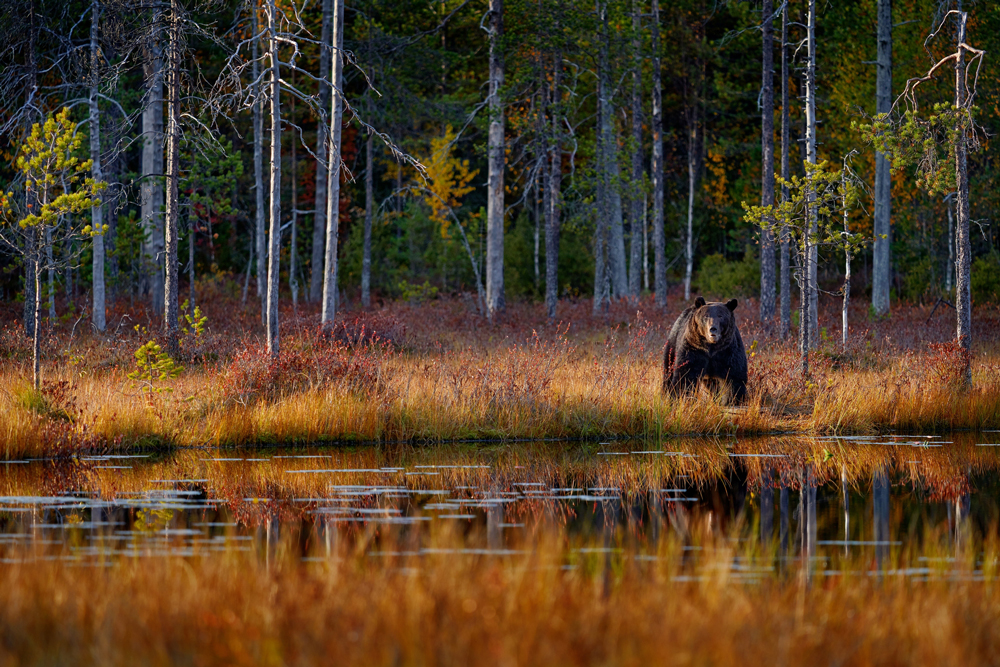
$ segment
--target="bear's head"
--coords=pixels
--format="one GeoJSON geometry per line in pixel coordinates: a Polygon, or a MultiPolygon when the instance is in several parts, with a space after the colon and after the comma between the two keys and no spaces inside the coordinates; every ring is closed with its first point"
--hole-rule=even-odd
{"type": "Polygon", "coordinates": [[[736,327],[733,312],[739,303],[736,299],[732,299],[725,303],[719,302],[706,303],[705,299],[699,296],[695,302],[695,309],[692,319],[701,337],[709,344],[714,344],[727,341],[731,338],[736,327]]]}

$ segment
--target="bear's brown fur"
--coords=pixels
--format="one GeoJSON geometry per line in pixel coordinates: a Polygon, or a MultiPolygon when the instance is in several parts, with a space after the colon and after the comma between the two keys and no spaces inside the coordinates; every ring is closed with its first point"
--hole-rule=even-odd
{"type": "Polygon", "coordinates": [[[747,389],[747,359],[745,349],[733,314],[738,304],[736,298],[724,303],[718,302],[707,303],[703,297],[698,297],[693,305],[684,310],[676,320],[669,333],[664,355],[663,393],[674,395],[695,390],[702,384],[710,390],[717,391],[728,386],[734,401],[739,404],[745,401],[747,389]]]}

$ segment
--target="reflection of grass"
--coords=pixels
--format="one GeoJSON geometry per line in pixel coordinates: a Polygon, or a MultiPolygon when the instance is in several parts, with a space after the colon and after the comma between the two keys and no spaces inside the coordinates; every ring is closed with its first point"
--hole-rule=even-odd
{"type": "Polygon", "coordinates": [[[751,490],[757,490],[766,471],[774,484],[782,477],[791,488],[797,488],[799,472],[808,464],[817,483],[845,478],[853,488],[868,489],[875,471],[883,471],[933,499],[955,498],[970,491],[970,477],[1000,473],[1000,447],[978,447],[976,434],[951,434],[948,444],[933,448],[867,443],[843,439],[783,438],[677,438],[658,443],[631,441],[601,443],[530,442],[512,446],[451,444],[415,446],[270,450],[254,455],[242,455],[223,450],[190,449],[178,451],[159,461],[128,460],[133,469],[100,469],[106,462],[81,460],[10,467],[0,479],[0,495],[47,495],[76,491],[109,499],[171,487],[154,480],[199,479],[209,495],[238,502],[250,497],[274,499],[278,504],[292,504],[291,499],[330,497],[332,485],[389,485],[416,489],[472,487],[487,492],[513,490],[519,482],[541,483],[547,488],[615,488],[629,498],[673,485],[681,478],[685,487],[702,487],[733,474],[744,475],[751,490]],[[212,461],[234,456],[258,456],[268,461],[212,461]],[[346,472],[295,473],[309,469],[342,470],[346,472]],[[431,477],[404,475],[408,472],[437,472],[431,477]],[[655,449],[669,451],[672,455],[636,453],[655,449]],[[283,458],[292,454],[306,454],[323,458],[283,458]],[[628,455],[602,455],[611,451],[628,455]]]}
{"type": "MultiPolygon", "coordinates": [[[[47,363],[43,375],[54,383],[27,404],[14,395],[24,380],[13,362],[0,369],[0,454],[9,458],[90,449],[279,443],[389,441],[434,442],[463,439],[655,437],[674,434],[861,433],[889,431],[929,432],[1000,427],[1000,359],[991,340],[974,359],[974,389],[964,392],[953,383],[956,360],[945,344],[930,348],[911,331],[924,331],[915,314],[898,314],[892,338],[917,337],[904,348],[895,348],[874,334],[855,338],[847,352],[828,344],[814,356],[810,381],[800,380],[793,345],[773,340],[744,320],[744,337],[750,345],[750,404],[734,410],[706,394],[677,399],[660,397],[661,355],[666,326],[622,310],[607,322],[577,313],[565,325],[544,327],[513,306],[507,321],[493,328],[473,327],[453,314],[450,304],[429,304],[417,309],[398,306],[391,311],[346,319],[331,339],[300,322],[284,335],[281,361],[271,364],[257,342],[219,329],[180,356],[186,372],[169,382],[172,393],[145,397],[125,377],[133,365],[132,351],[145,341],[124,335],[109,349],[89,339],[73,343],[65,336],[73,365],[47,363]],[[69,393],[74,403],[72,411],[59,404],[69,393]],[[50,396],[52,386],[61,388],[61,396],[50,396]]],[[[17,358],[16,339],[0,337],[0,351],[17,358]]]]}
{"type": "MultiPolygon", "coordinates": [[[[690,539],[703,550],[682,552],[685,543],[667,531],[657,544],[629,545],[619,532],[610,555],[585,550],[607,546],[605,538],[572,537],[558,531],[508,545],[527,552],[506,557],[440,553],[463,546],[486,546],[483,531],[467,535],[445,525],[416,540],[403,529],[359,533],[332,541],[329,554],[320,528],[306,526],[303,534],[288,529],[275,543],[257,542],[252,552],[198,553],[192,558],[106,558],[107,567],[79,567],[79,563],[51,562],[9,563],[0,569],[0,621],[5,629],[0,651],[10,664],[175,664],[195,657],[204,664],[517,665],[784,664],[865,664],[958,665],[991,663],[999,651],[1000,591],[995,584],[997,544],[985,544],[983,581],[969,580],[970,558],[933,566],[929,583],[902,576],[867,577],[871,553],[863,553],[849,566],[833,562],[834,568],[857,573],[814,578],[808,586],[795,560],[781,574],[774,573],[770,556],[756,544],[695,534],[690,539]],[[417,557],[403,553],[419,547],[442,550],[417,557]],[[318,561],[302,563],[303,552],[318,561]],[[942,580],[955,572],[959,581],[942,580]]],[[[915,554],[895,553],[890,568],[924,565],[915,554]]]]}

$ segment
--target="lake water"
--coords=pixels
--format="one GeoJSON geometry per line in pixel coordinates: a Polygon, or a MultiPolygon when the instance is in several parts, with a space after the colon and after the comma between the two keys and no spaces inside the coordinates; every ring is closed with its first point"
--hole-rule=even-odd
{"type": "Polygon", "coordinates": [[[16,461],[0,464],[0,556],[5,560],[63,559],[99,565],[120,557],[211,556],[236,551],[255,552],[267,560],[280,548],[307,562],[338,556],[346,545],[370,559],[404,559],[407,567],[419,567],[423,556],[453,554],[522,559],[546,539],[565,545],[567,568],[578,567],[581,558],[648,561],[677,559],[676,578],[708,576],[697,564],[723,550],[731,580],[752,582],[796,568],[815,577],[862,575],[976,580],[995,567],[995,552],[988,549],[1000,523],[1000,433],[920,437],[906,436],[739,439],[735,438],[481,444],[233,450],[183,450],[170,455],[86,456],[71,460],[16,461]]]}

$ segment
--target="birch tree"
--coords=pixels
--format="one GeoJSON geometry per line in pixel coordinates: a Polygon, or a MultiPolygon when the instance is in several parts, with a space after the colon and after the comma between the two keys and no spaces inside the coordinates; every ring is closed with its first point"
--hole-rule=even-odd
{"type": "MultiPolygon", "coordinates": [[[[774,139],[773,32],[773,0],[762,0],[762,82],[761,105],[762,169],[762,185],[761,206],[768,206],[774,203],[775,197],[774,168],[774,139]]],[[[774,317],[775,303],[775,265],[774,236],[769,228],[762,228],[761,233],[760,255],[761,281],[760,318],[766,328],[770,329],[774,317]]]]}
{"type": "MultiPolygon", "coordinates": [[[[806,160],[809,164],[815,166],[817,162],[816,80],[815,76],[816,60],[816,40],[815,35],[816,19],[815,0],[808,0],[807,41],[808,54],[805,81],[805,100],[806,134],[805,140],[806,160]]],[[[809,347],[815,347],[818,342],[818,303],[817,278],[818,248],[815,244],[809,244],[804,259],[806,277],[805,281],[806,289],[803,294],[808,300],[808,306],[804,312],[808,320],[807,326],[808,336],[804,339],[809,347]]],[[[816,236],[818,229],[816,225],[817,208],[811,204],[806,210],[810,217],[809,228],[809,236],[816,236]]],[[[813,196],[807,192],[806,200],[813,196]]],[[[806,173],[816,173],[814,168],[806,173]]]]}
{"type": "MultiPolygon", "coordinates": [[[[890,258],[891,230],[890,220],[891,212],[891,181],[890,166],[884,154],[877,152],[874,194],[874,239],[872,277],[872,306],[876,314],[883,315],[889,311],[891,273],[890,258]]],[[[876,104],[876,114],[888,113],[892,105],[892,15],[891,0],[878,0],[876,104]]]]}
{"type": "Polygon", "coordinates": [[[666,269],[664,219],[664,170],[661,67],[660,50],[660,27],[659,0],[651,0],[652,6],[651,46],[652,54],[652,159],[651,165],[653,196],[654,291],[656,305],[661,308],[666,308],[666,269]]]}
{"type": "Polygon", "coordinates": [[[852,179],[841,173],[828,169],[826,163],[813,164],[808,161],[804,162],[805,176],[792,176],[789,181],[780,180],[780,185],[788,190],[789,197],[780,203],[766,206],[750,206],[744,203],[745,221],[775,233],[784,228],[792,241],[799,260],[795,277],[800,287],[800,326],[799,333],[800,367],[803,377],[809,376],[809,357],[813,335],[808,311],[811,293],[815,291],[815,285],[811,281],[809,256],[822,247],[845,250],[849,257],[858,252],[867,241],[863,236],[842,231],[842,214],[855,204],[857,197],[857,190],[852,179]]]}
{"type": "Polygon", "coordinates": [[[326,212],[326,234],[322,309],[321,324],[324,328],[332,328],[337,305],[337,252],[339,229],[340,172],[341,164],[341,140],[343,101],[343,90],[342,86],[344,61],[343,56],[344,0],[333,0],[332,47],[330,81],[332,89],[329,137],[329,149],[327,165],[326,212]]]}
{"type": "Polygon", "coordinates": [[[267,323],[267,299],[266,276],[267,266],[265,194],[263,180],[263,147],[264,139],[263,116],[263,97],[261,93],[261,79],[259,50],[260,38],[259,11],[255,1],[251,7],[252,21],[251,51],[252,63],[251,103],[254,145],[253,156],[255,205],[254,225],[254,239],[256,254],[256,278],[257,292],[261,307],[261,323],[266,329],[267,323]]]}
{"type": "Polygon", "coordinates": [[[979,126],[975,120],[977,86],[985,52],[966,42],[967,14],[958,3],[958,9],[948,11],[925,41],[929,43],[939,35],[949,20],[954,20],[956,40],[954,51],[940,59],[922,76],[910,79],[888,113],[876,115],[872,122],[861,126],[862,136],[890,160],[891,170],[897,171],[912,165],[916,165],[917,185],[935,195],[954,190],[956,227],[956,342],[962,353],[964,383],[971,386],[972,307],[971,293],[970,187],[968,169],[968,152],[981,149],[979,126]],[[950,102],[931,105],[930,113],[921,113],[917,92],[919,86],[946,72],[950,66],[954,72],[954,96],[950,102]]]}
{"type": "MultiPolygon", "coordinates": [[[[325,160],[316,160],[315,191],[309,291],[309,300],[315,302],[322,298],[324,269],[326,228],[327,165],[325,160]]],[[[322,110],[330,107],[330,85],[324,74],[331,71],[331,35],[333,19],[333,0],[322,0],[322,10],[320,47],[320,71],[324,78],[318,84],[318,104],[322,110]]],[[[322,117],[318,115],[315,153],[319,156],[329,155],[328,128],[322,117]]]]}
{"type": "Polygon", "coordinates": [[[181,84],[180,77],[182,8],[179,0],[171,0],[168,22],[167,77],[167,149],[165,213],[164,226],[164,315],[163,328],[169,352],[175,355],[178,347],[178,278],[179,193],[180,143],[180,104],[181,84]]]}
{"type": "MultiPolygon", "coordinates": [[[[781,68],[781,93],[782,97],[781,108],[781,178],[784,183],[790,179],[790,105],[788,59],[788,6],[786,1],[782,7],[781,68]]],[[[782,339],[787,338],[791,327],[791,292],[789,236],[787,228],[783,225],[779,228],[780,240],[780,293],[781,297],[780,334],[782,339]]],[[[788,189],[783,185],[781,189],[781,201],[786,202],[789,197],[788,189]]]]}
{"type": "Polygon", "coordinates": [[[271,126],[270,131],[270,154],[268,258],[266,336],[268,353],[275,359],[280,353],[279,320],[278,306],[279,294],[281,211],[281,82],[280,62],[278,51],[279,44],[277,8],[274,0],[268,0],[265,11],[267,22],[267,55],[269,63],[268,78],[271,126]]]}
{"type": "Polygon", "coordinates": [[[637,0],[632,1],[632,58],[633,56],[631,101],[632,143],[631,186],[629,190],[630,200],[630,233],[629,294],[634,304],[638,302],[641,289],[641,270],[643,246],[643,231],[645,224],[643,210],[644,197],[642,144],[643,140],[642,109],[642,72],[641,31],[641,3],[637,0]]]}
{"type": "Polygon", "coordinates": [[[143,136],[141,162],[142,179],[140,188],[141,222],[144,231],[143,252],[144,257],[143,292],[148,294],[154,312],[161,313],[164,303],[164,279],[163,270],[164,234],[163,214],[164,196],[163,170],[164,166],[163,133],[163,86],[161,30],[162,13],[158,4],[151,9],[150,22],[151,28],[145,45],[143,63],[146,90],[142,114],[142,130],[143,136]]]}
{"type": "Polygon", "coordinates": [[[504,62],[501,42],[503,35],[503,0],[489,0],[489,127],[487,157],[488,167],[486,262],[486,306],[488,315],[491,319],[505,309],[504,282],[504,167],[505,150],[504,131],[504,111],[501,97],[504,80],[504,62]]]}
{"type": "Polygon", "coordinates": [[[558,269],[561,207],[562,151],[561,141],[563,133],[561,128],[562,116],[562,98],[561,81],[563,62],[561,48],[557,47],[553,55],[551,97],[549,106],[551,117],[551,135],[549,144],[550,158],[548,183],[549,193],[547,198],[545,242],[546,258],[546,308],[548,319],[553,320],[556,316],[556,309],[558,301],[558,269]]]}
{"type": "MultiPolygon", "coordinates": [[[[92,175],[94,182],[103,182],[101,156],[101,130],[98,100],[98,92],[100,80],[100,66],[101,56],[98,41],[100,14],[100,3],[96,0],[92,0],[90,8],[91,17],[90,36],[90,73],[88,106],[90,133],[89,141],[92,175]]],[[[95,234],[92,243],[92,324],[99,333],[106,329],[105,289],[105,251],[103,234],[95,234]]],[[[91,209],[91,227],[96,230],[103,229],[103,207],[99,201],[91,209]]]]}

